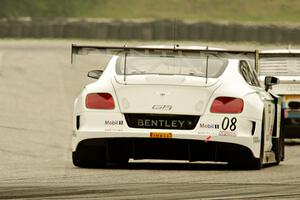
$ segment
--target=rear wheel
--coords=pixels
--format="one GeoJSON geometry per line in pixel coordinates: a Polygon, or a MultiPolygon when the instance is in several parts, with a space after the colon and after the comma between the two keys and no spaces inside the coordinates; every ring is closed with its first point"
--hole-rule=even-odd
{"type": "Polygon", "coordinates": [[[274,144],[273,142],[274,147],[273,150],[275,154],[276,162],[277,165],[282,161],[284,160],[284,130],[283,111],[281,112],[280,129],[279,138],[274,138],[274,144]]]}
{"type": "Polygon", "coordinates": [[[72,160],[74,165],[80,167],[85,167],[89,168],[98,167],[104,167],[106,164],[106,153],[105,148],[100,148],[96,146],[82,146],[79,148],[74,152],[72,152],[72,160]]]}

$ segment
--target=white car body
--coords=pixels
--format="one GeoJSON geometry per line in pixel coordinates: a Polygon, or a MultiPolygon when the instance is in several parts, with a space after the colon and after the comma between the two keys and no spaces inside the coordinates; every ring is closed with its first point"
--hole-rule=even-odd
{"type": "Polygon", "coordinates": [[[260,58],[259,76],[262,82],[265,76],[275,76],[280,79],[280,84],[276,85],[272,87],[272,92],[278,95],[282,96],[283,102],[282,102],[284,127],[284,133],[286,138],[300,138],[300,133],[299,135],[300,127],[300,86],[299,88],[300,81],[300,50],[292,49],[288,49],[284,50],[269,50],[261,51],[260,58]]]}
{"type": "MultiPolygon", "coordinates": [[[[105,70],[98,80],[91,84],[87,85],[75,100],[72,141],[73,161],[74,165],[83,167],[111,162],[127,162],[129,158],[136,159],[164,159],[198,161],[215,161],[228,162],[235,165],[247,165],[251,168],[259,168],[266,163],[279,163],[283,158],[283,146],[280,131],[280,103],[277,102],[277,98],[260,86],[249,58],[239,58],[238,53],[224,50],[208,50],[197,48],[174,48],[140,47],[119,47],[120,51],[128,52],[128,57],[116,55],[112,57],[105,70]],[[220,74],[214,77],[195,72],[183,73],[148,73],[144,71],[134,71],[120,74],[120,68],[130,71],[129,67],[139,67],[141,63],[139,56],[142,53],[156,52],[155,48],[160,54],[155,58],[160,70],[165,67],[164,62],[169,59],[165,52],[177,55],[193,53],[207,53],[206,58],[213,63],[214,54],[230,54],[221,62],[226,64],[220,74]],[[106,98],[112,100],[114,105],[108,109],[90,109],[86,99],[100,93],[111,94],[106,98]],[[241,65],[256,79],[255,83],[247,83],[241,72],[241,65]],[[225,113],[213,111],[220,101],[227,102],[221,106],[225,113]],[[241,111],[230,112],[230,106],[237,109],[233,101],[241,105],[241,111]],[[130,52],[137,51],[138,53],[130,57],[130,52]]],[[[116,47],[99,47],[79,46],[73,45],[71,54],[81,54],[83,50],[97,50],[104,53],[116,47]]],[[[182,62],[189,61],[189,55],[179,62],[182,62]]],[[[205,70],[213,70],[214,66],[207,66],[205,70]]],[[[145,57],[152,65],[152,59],[145,57]]],[[[254,51],[245,53],[255,55],[254,51]]]]}

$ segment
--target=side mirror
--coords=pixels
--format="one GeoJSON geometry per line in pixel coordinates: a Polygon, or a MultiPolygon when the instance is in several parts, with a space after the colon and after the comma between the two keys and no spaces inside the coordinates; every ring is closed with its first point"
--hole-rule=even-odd
{"type": "Polygon", "coordinates": [[[278,84],[279,84],[280,80],[278,78],[271,76],[266,76],[264,82],[265,88],[267,92],[269,89],[272,89],[272,86],[278,84]]]}
{"type": "Polygon", "coordinates": [[[103,70],[91,70],[93,71],[89,71],[87,75],[89,77],[95,79],[99,79],[103,72],[103,70]]]}

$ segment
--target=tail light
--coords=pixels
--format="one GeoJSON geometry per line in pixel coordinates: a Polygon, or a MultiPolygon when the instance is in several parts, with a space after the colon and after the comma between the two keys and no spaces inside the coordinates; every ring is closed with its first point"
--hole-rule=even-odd
{"type": "Polygon", "coordinates": [[[239,98],[227,97],[217,97],[213,102],[210,111],[213,113],[240,113],[243,111],[243,107],[244,105],[243,100],[239,98]]]}
{"type": "Polygon", "coordinates": [[[86,108],[93,109],[114,109],[115,105],[114,106],[114,101],[112,95],[108,93],[91,93],[86,96],[86,108]]]}

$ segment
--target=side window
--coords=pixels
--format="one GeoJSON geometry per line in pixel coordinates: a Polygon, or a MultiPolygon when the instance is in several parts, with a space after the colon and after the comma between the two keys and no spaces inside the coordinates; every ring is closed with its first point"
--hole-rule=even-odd
{"type": "Polygon", "coordinates": [[[250,67],[251,71],[255,84],[255,86],[260,87],[261,87],[257,74],[253,67],[250,67]]]}
{"type": "Polygon", "coordinates": [[[240,71],[245,80],[248,84],[253,86],[260,87],[260,85],[256,74],[246,61],[242,60],[241,62],[240,60],[240,71]]]}
{"type": "Polygon", "coordinates": [[[252,85],[251,79],[250,78],[250,74],[249,67],[245,61],[240,61],[240,71],[245,80],[248,84],[252,85]]]}

